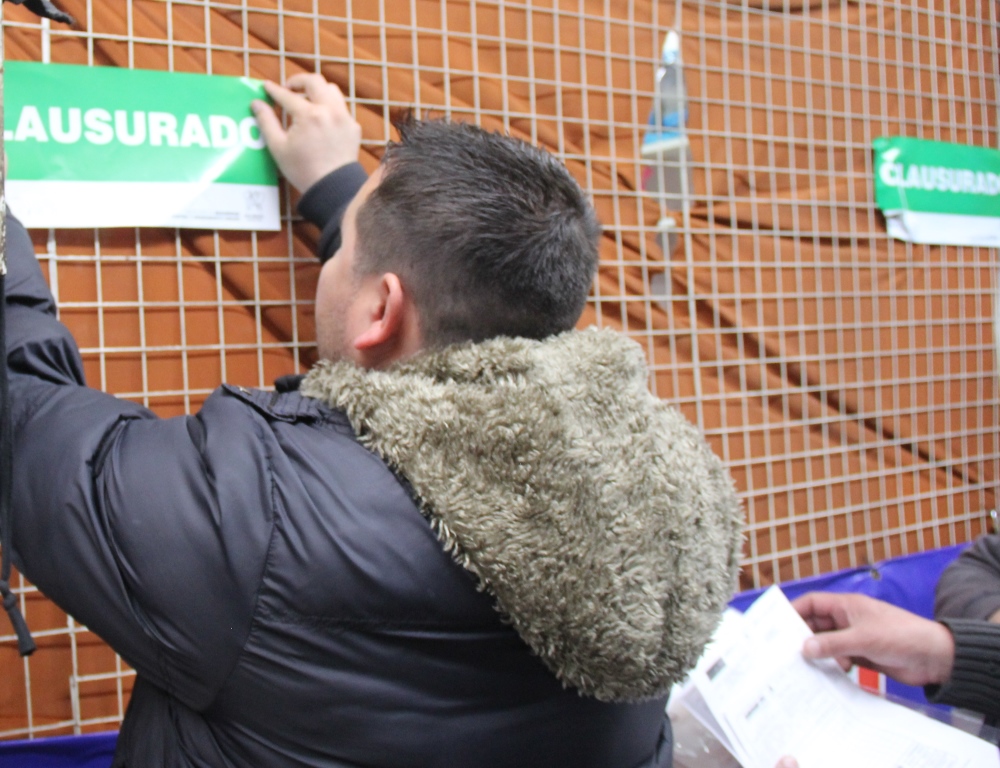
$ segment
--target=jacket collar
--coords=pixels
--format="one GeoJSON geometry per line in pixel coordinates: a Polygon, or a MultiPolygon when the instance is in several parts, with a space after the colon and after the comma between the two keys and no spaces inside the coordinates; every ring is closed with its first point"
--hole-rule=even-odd
{"type": "Polygon", "coordinates": [[[603,700],[633,700],[662,695],[694,664],[734,589],[743,517],[730,480],[698,431],[676,411],[649,394],[647,370],[640,347],[614,331],[573,331],[543,341],[503,338],[431,351],[384,371],[363,370],[348,362],[320,362],[304,380],[300,391],[345,412],[359,439],[409,481],[443,546],[494,596],[499,609],[562,682],[603,700]]]}

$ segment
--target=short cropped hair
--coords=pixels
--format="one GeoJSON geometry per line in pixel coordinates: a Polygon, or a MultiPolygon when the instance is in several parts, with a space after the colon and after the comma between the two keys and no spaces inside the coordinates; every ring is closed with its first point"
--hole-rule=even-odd
{"type": "Polygon", "coordinates": [[[359,274],[396,273],[412,297],[419,313],[422,338],[428,348],[507,335],[539,339],[573,328],[582,313],[597,267],[600,226],[590,202],[565,166],[549,153],[517,139],[468,124],[407,119],[396,124],[401,140],[389,144],[383,158],[383,179],[357,212],[355,268],[359,274]]]}

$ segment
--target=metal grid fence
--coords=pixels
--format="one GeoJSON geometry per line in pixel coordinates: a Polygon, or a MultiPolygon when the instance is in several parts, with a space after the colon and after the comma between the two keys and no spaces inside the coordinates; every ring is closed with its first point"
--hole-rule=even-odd
{"type": "MultiPolygon", "coordinates": [[[[890,241],[872,201],[871,141],[879,135],[907,135],[997,148],[997,5],[989,0],[938,0],[841,4],[532,0],[371,0],[64,0],[81,23],[72,30],[41,22],[16,6],[5,9],[5,48],[9,58],[285,79],[296,70],[320,70],[341,84],[365,132],[364,161],[371,168],[390,135],[389,116],[401,107],[516,132],[558,154],[592,195],[605,227],[600,273],[584,320],[623,329],[645,346],[652,370],[651,387],[697,422],[732,472],[746,504],[748,523],[743,586],[758,586],[969,539],[983,530],[1000,464],[992,320],[996,252],[987,249],[918,247],[890,241]],[[669,27],[680,31],[688,93],[690,156],[682,161],[683,206],[643,187],[651,169],[639,154],[653,100],[660,45],[669,27]],[[675,217],[673,251],[657,223],[675,217]]],[[[312,363],[313,232],[294,217],[294,195],[283,194],[285,228],[279,233],[234,233],[179,230],[65,230],[31,233],[65,320],[79,341],[90,383],[169,416],[193,412],[220,381],[260,387],[312,363]]],[[[122,718],[134,674],[101,642],[22,582],[21,605],[40,645],[35,657],[20,661],[11,634],[0,634],[0,739],[108,729],[122,718]]]]}

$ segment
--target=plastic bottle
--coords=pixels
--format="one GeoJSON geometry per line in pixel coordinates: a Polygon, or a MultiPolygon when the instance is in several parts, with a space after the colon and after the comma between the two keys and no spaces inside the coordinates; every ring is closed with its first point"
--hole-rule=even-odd
{"type": "Polygon", "coordinates": [[[679,241],[678,227],[683,221],[691,186],[690,168],[691,157],[686,128],[688,114],[680,38],[676,31],[669,30],[662,46],[660,64],[656,71],[656,91],[647,129],[641,148],[641,154],[646,164],[642,178],[644,191],[659,193],[665,205],[667,215],[662,216],[657,226],[660,242],[665,258],[669,259],[679,241]]]}
{"type": "Polygon", "coordinates": [[[661,61],[656,73],[656,93],[653,106],[649,118],[649,128],[644,138],[641,153],[647,157],[687,146],[686,128],[687,116],[686,93],[680,46],[680,37],[676,31],[670,30],[667,34],[661,50],[661,61]]]}

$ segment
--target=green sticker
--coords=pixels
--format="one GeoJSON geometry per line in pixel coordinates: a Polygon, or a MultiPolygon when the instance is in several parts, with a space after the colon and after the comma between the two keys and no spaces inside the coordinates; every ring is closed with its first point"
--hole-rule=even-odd
{"type": "Polygon", "coordinates": [[[918,243],[996,246],[1000,243],[1000,150],[902,137],[882,137],[874,141],[875,201],[886,217],[888,230],[894,237],[918,243]]]}
{"type": "Polygon", "coordinates": [[[30,227],[174,226],[221,229],[280,229],[276,168],[249,107],[254,99],[268,99],[260,81],[244,78],[99,67],[11,62],[6,63],[4,133],[9,169],[6,192],[13,211],[30,227]]]}
{"type": "Polygon", "coordinates": [[[84,66],[7,62],[5,74],[4,131],[12,179],[33,180],[208,182],[276,184],[278,174],[249,107],[252,99],[267,99],[260,81],[243,78],[84,66]]]}

